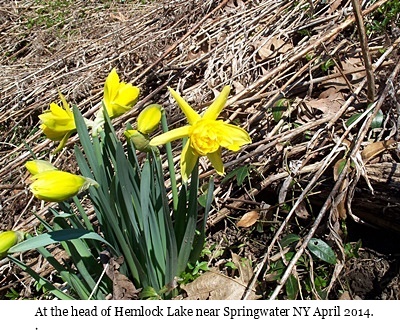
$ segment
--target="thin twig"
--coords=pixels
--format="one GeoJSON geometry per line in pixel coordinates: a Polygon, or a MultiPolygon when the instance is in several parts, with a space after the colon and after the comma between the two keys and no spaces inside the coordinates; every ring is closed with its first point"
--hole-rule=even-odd
{"type": "Polygon", "coordinates": [[[362,52],[366,74],[367,80],[367,94],[368,102],[370,103],[374,102],[376,93],[375,88],[375,82],[374,73],[372,65],[371,58],[369,50],[368,42],[365,29],[362,12],[359,0],[351,0],[353,7],[354,14],[360,40],[360,44],[362,52]]]}

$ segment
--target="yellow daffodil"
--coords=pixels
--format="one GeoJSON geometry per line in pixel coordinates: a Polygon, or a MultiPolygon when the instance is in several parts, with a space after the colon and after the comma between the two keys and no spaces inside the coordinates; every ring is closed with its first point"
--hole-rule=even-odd
{"type": "Polygon", "coordinates": [[[103,100],[108,114],[110,118],[118,117],[126,112],[132,108],[136,103],[140,92],[139,88],[129,83],[121,82],[115,68],[110,72],[107,78],[105,83],[103,100]]]}
{"type": "Polygon", "coordinates": [[[23,240],[24,238],[24,233],[20,231],[5,231],[0,233],[0,258],[4,258],[7,254],[7,251],[12,247],[23,240]]]}
{"type": "Polygon", "coordinates": [[[124,134],[126,138],[131,140],[135,146],[136,149],[141,151],[146,152],[150,151],[149,145],[150,139],[148,134],[152,133],[156,129],[159,124],[161,120],[162,111],[162,107],[157,104],[151,104],[142,111],[140,113],[137,120],[137,130],[134,129],[125,131],[124,134]]]}
{"type": "MultiPolygon", "coordinates": [[[[103,97],[103,104],[108,115],[111,119],[119,116],[130,110],[136,103],[139,97],[140,92],[139,88],[129,83],[121,82],[115,67],[107,77],[105,83],[103,97]]],[[[104,114],[104,110],[100,109],[97,114],[92,127],[92,133],[94,137],[102,130],[101,126],[105,123],[104,114]]]]}
{"type": "Polygon", "coordinates": [[[77,175],[62,171],[55,169],[57,170],[51,170],[40,172],[31,177],[32,182],[30,186],[30,189],[36,198],[46,201],[53,202],[60,202],[76,195],[86,189],[91,185],[98,186],[98,185],[94,180],[77,175]]]}
{"type": "Polygon", "coordinates": [[[50,163],[44,160],[34,160],[32,161],[27,161],[25,164],[25,166],[32,175],[35,175],[39,173],[51,170],[56,170],[56,167],[55,167],[50,163]]]}
{"type": "Polygon", "coordinates": [[[214,167],[218,174],[224,175],[224,168],[221,156],[221,146],[232,151],[238,151],[242,145],[251,143],[251,139],[248,133],[243,129],[235,125],[229,124],[217,119],[225,104],[229,95],[230,90],[230,86],[225,86],[219,95],[204,113],[203,115],[198,114],[177,92],[170,88],[169,90],[171,94],[186,117],[189,125],[174,129],[170,131],[157,136],[150,141],[150,146],[155,146],[167,143],[180,138],[188,137],[188,141],[183,148],[180,163],[181,167],[182,179],[186,182],[197,161],[200,156],[206,156],[214,167]]]}
{"type": "Polygon", "coordinates": [[[56,150],[57,151],[61,150],[65,145],[67,141],[70,136],[76,129],[73,113],[63,95],[59,93],[62,103],[63,107],[61,107],[55,103],[50,104],[49,110],[38,116],[42,123],[40,127],[43,131],[47,138],[53,141],[60,141],[60,143],[56,150]]]}
{"type": "Polygon", "coordinates": [[[156,104],[151,104],[141,111],[137,119],[137,125],[138,131],[142,133],[143,134],[149,134],[153,132],[158,126],[161,120],[162,111],[162,107],[160,105],[156,104]]]}

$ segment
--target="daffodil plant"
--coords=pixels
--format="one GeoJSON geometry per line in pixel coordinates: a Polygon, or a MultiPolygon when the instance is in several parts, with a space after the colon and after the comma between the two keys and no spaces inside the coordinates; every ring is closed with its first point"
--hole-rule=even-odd
{"type": "MultiPolygon", "coordinates": [[[[123,285],[105,275],[104,268],[112,267],[121,255],[124,259],[118,270],[131,281],[131,285],[141,290],[141,298],[170,298],[178,293],[179,277],[186,269],[189,264],[195,264],[199,257],[205,241],[205,225],[213,198],[214,180],[210,177],[203,210],[198,202],[199,178],[198,157],[206,156],[218,174],[224,175],[224,168],[221,156],[222,148],[237,151],[251,140],[247,132],[241,128],[218,119],[231,90],[227,85],[207,110],[202,114],[197,113],[178,93],[170,89],[171,94],[187,118],[188,125],[169,131],[165,112],[159,104],[152,104],[144,108],[138,115],[135,127],[128,125],[124,133],[126,140],[119,140],[112,124],[111,120],[131,109],[136,104],[140,90],[128,83],[121,82],[114,68],[106,79],[102,104],[103,108],[92,122],[84,118],[76,106],[69,107],[64,97],[60,94],[63,108],[54,104],[50,106],[51,113],[41,115],[43,133],[49,138],[61,141],[62,147],[72,132],[77,132],[80,142],[73,146],[81,175],[64,172],[44,160],[34,160],[26,163],[26,167],[31,174],[30,190],[36,198],[50,202],[58,202],[58,206],[49,208],[54,216],[52,224],[38,216],[47,233],[32,237],[9,248],[9,241],[5,242],[2,253],[14,253],[36,248],[49,262],[68,286],[69,292],[65,292],[37,274],[20,260],[9,255],[12,260],[60,299],[103,299],[110,294],[115,294],[115,286],[123,285]],[[177,182],[171,142],[181,138],[185,140],[180,157],[181,181],[177,182]],[[60,244],[69,256],[74,267],[67,266],[56,260],[47,248],[48,244],[60,244]],[[162,144],[166,146],[167,171],[163,166],[164,154],[157,147],[162,144]],[[89,217],[86,211],[87,200],[92,203],[94,218],[89,217]],[[161,125],[163,132],[155,137],[151,136],[161,125]],[[139,162],[138,152],[147,156],[139,162]],[[104,258],[105,253],[111,255],[111,261],[104,258]],[[171,192],[172,200],[167,199],[171,192]]],[[[15,235],[10,235],[10,244],[16,244],[15,235]]]]}

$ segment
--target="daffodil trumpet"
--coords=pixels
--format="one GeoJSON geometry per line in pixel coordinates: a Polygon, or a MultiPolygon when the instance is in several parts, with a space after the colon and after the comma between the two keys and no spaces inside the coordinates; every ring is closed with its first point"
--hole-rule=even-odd
{"type": "Polygon", "coordinates": [[[198,113],[175,91],[171,87],[169,90],[172,96],[176,101],[187,118],[188,125],[171,130],[153,138],[148,145],[153,146],[158,146],[182,138],[188,138],[188,139],[182,150],[180,162],[182,179],[187,181],[200,156],[206,156],[218,174],[224,175],[224,168],[221,156],[221,149],[222,147],[235,152],[239,150],[243,145],[251,143],[251,139],[248,133],[244,129],[217,119],[225,105],[230,92],[230,86],[225,86],[218,96],[202,115],[198,113]]]}

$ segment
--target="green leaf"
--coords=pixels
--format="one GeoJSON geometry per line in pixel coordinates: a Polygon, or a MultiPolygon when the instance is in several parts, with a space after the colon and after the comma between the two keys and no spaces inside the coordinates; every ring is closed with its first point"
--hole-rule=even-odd
{"type": "Polygon", "coordinates": [[[384,117],[384,115],[381,109],[380,108],[376,115],[372,121],[370,126],[372,129],[381,128],[383,123],[384,117]]]}
{"type": "Polygon", "coordinates": [[[348,127],[358,119],[362,114],[361,113],[357,113],[353,115],[346,121],[346,124],[345,122],[346,127],[348,127]]]}
{"type": "MultiPolygon", "coordinates": [[[[86,241],[82,239],[75,239],[71,240],[63,241],[61,243],[65,251],[67,252],[77,269],[79,276],[78,281],[72,276],[70,281],[74,288],[80,296],[85,296],[89,297],[90,292],[93,292],[93,294],[96,299],[105,299],[105,295],[101,292],[102,285],[101,281],[96,285],[97,278],[95,274],[101,274],[103,269],[96,258],[88,244],[91,241],[86,241]],[[101,290],[93,291],[97,288],[101,290]]],[[[62,230],[69,229],[69,224],[64,218],[54,218],[54,232],[62,230]]],[[[104,293],[109,292],[106,287],[104,293]]]]}
{"type": "Polygon", "coordinates": [[[210,210],[214,195],[213,196],[214,190],[214,179],[211,175],[209,182],[207,192],[207,196],[204,208],[205,208],[204,213],[203,219],[199,223],[199,235],[197,235],[195,240],[193,246],[190,258],[191,262],[195,262],[199,259],[204,247],[205,237],[206,226],[208,215],[210,210]]]}
{"type": "Polygon", "coordinates": [[[204,207],[206,206],[207,196],[207,194],[205,193],[203,194],[198,197],[198,201],[201,206],[204,207]]]}
{"type": "Polygon", "coordinates": [[[248,165],[244,165],[246,166],[241,166],[235,169],[226,175],[222,181],[222,183],[224,183],[228,181],[230,179],[234,177],[236,177],[237,184],[240,186],[241,186],[246,178],[247,177],[250,175],[250,172],[253,167],[254,166],[248,165]]]}
{"type": "Polygon", "coordinates": [[[326,72],[332,67],[334,67],[335,63],[333,60],[334,59],[328,59],[327,61],[321,64],[321,69],[325,72],[326,72]]]}
{"type": "Polygon", "coordinates": [[[345,158],[341,158],[343,159],[339,159],[335,164],[333,169],[334,181],[337,181],[338,178],[344,169],[347,163],[347,159],[345,158]]]}
{"type": "Polygon", "coordinates": [[[35,279],[38,284],[45,289],[50,292],[59,299],[64,300],[73,300],[74,298],[63,292],[46,279],[42,277],[38,274],[31,268],[27,265],[18,259],[13,257],[14,256],[9,256],[9,259],[12,261],[17,265],[24,271],[30,275],[33,279],[35,279]]]}
{"type": "Polygon", "coordinates": [[[238,267],[231,261],[229,261],[226,263],[225,264],[226,267],[234,270],[238,269],[238,267]]]}
{"type": "Polygon", "coordinates": [[[313,238],[311,238],[307,246],[311,253],[313,254],[320,259],[330,264],[336,264],[336,257],[334,252],[330,246],[325,242],[319,239],[313,238]]]}
{"type": "Polygon", "coordinates": [[[64,230],[54,231],[49,233],[45,233],[28,239],[12,247],[9,251],[9,253],[23,252],[29,250],[34,249],[52,244],[61,242],[80,238],[83,239],[92,239],[97,240],[109,245],[109,243],[96,233],[83,229],[66,229],[64,230]]]}
{"type": "Polygon", "coordinates": [[[239,186],[241,186],[246,178],[247,177],[249,176],[250,171],[248,166],[243,166],[238,168],[238,171],[236,175],[236,179],[239,186]]]}
{"type": "Polygon", "coordinates": [[[290,274],[285,284],[286,293],[289,300],[294,300],[296,299],[299,292],[299,286],[297,278],[292,274],[290,274]]]}
{"type": "Polygon", "coordinates": [[[287,98],[282,98],[275,102],[273,106],[271,108],[271,112],[272,112],[275,123],[277,123],[282,119],[283,113],[287,110],[289,105],[290,105],[290,100],[286,99],[287,98]]]}
{"type": "Polygon", "coordinates": [[[280,245],[283,247],[285,247],[295,242],[297,242],[301,239],[300,238],[298,235],[294,234],[288,234],[288,235],[282,238],[280,242],[280,245]]]}
{"type": "MultiPolygon", "coordinates": [[[[178,265],[177,269],[179,275],[181,273],[186,269],[193,246],[194,238],[195,234],[198,215],[198,201],[197,197],[199,186],[198,165],[197,167],[197,163],[192,172],[190,185],[188,189],[189,194],[187,208],[187,220],[184,235],[180,246],[178,246],[179,253],[178,254],[178,265]]],[[[186,207],[183,204],[182,207],[186,207]]]]}

